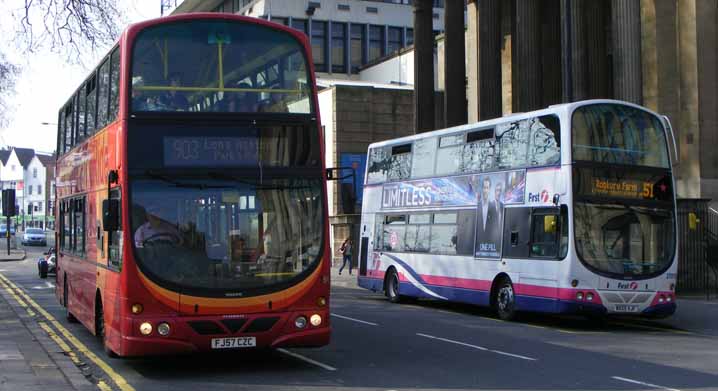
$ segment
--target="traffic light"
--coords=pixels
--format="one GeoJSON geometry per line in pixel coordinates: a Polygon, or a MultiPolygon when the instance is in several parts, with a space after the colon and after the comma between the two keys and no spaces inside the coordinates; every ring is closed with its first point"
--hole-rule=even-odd
{"type": "Polygon", "coordinates": [[[3,215],[7,217],[13,216],[16,214],[15,203],[15,189],[3,189],[2,192],[2,203],[3,215]]]}

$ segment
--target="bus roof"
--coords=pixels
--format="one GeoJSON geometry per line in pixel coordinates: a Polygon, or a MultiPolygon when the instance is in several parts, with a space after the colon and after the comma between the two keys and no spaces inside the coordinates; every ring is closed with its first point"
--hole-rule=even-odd
{"type": "Polygon", "coordinates": [[[495,125],[548,114],[559,114],[563,113],[570,114],[578,107],[592,104],[605,103],[617,104],[635,107],[649,112],[660,117],[660,115],[645,107],[624,101],[607,99],[593,99],[552,105],[546,108],[529,112],[514,113],[504,116],[491,119],[428,132],[373,143],[369,145],[370,150],[372,148],[409,142],[427,137],[447,135],[472,130],[495,126],[495,125]]]}

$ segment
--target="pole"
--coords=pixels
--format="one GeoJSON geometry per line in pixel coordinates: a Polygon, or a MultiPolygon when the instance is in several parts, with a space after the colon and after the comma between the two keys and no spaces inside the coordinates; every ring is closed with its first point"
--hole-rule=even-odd
{"type": "Polygon", "coordinates": [[[10,218],[9,214],[6,218],[6,228],[7,248],[7,254],[10,255],[10,226],[10,218]]]}

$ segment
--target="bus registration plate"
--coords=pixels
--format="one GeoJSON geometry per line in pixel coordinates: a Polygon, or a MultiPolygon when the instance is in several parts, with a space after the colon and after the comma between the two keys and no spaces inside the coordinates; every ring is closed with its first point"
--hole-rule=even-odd
{"type": "Polygon", "coordinates": [[[213,338],[211,341],[211,348],[214,349],[243,348],[248,347],[256,347],[256,337],[234,337],[232,338],[213,338]]]}
{"type": "Polygon", "coordinates": [[[638,311],[638,305],[620,304],[616,304],[615,307],[615,311],[620,312],[628,312],[632,313],[638,311]]]}

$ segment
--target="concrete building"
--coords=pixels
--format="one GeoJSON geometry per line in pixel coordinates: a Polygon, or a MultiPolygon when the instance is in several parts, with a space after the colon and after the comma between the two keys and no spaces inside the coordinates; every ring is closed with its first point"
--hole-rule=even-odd
{"type": "Polygon", "coordinates": [[[320,85],[323,89],[319,93],[318,97],[325,140],[325,162],[327,167],[346,167],[351,169],[341,171],[340,175],[350,174],[352,168],[358,177],[329,182],[328,191],[331,242],[337,259],[342,256],[336,250],[350,233],[352,228],[358,229],[363,180],[368,146],[373,142],[413,134],[413,88],[405,86],[338,80],[322,80],[320,85]],[[351,200],[351,187],[356,184],[356,200],[351,200]]]}
{"type": "MultiPolygon", "coordinates": [[[[413,16],[411,0],[319,0],[315,1],[301,0],[185,0],[171,10],[171,14],[194,12],[228,12],[266,19],[293,27],[304,32],[310,37],[315,68],[319,77],[343,78],[358,80],[359,69],[365,65],[413,44],[413,16]]],[[[434,0],[433,27],[436,35],[442,32],[444,27],[443,0],[434,0]]]]}

